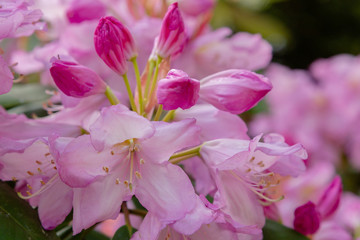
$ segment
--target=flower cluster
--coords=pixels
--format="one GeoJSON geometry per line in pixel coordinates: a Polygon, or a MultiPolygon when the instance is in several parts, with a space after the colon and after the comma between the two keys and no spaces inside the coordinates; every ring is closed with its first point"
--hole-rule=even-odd
{"type": "MultiPolygon", "coordinates": [[[[356,67],[342,66],[354,70],[346,78],[351,86],[340,93],[335,84],[347,69],[336,68],[336,60],[315,62],[311,70],[319,83],[315,84],[305,72],[294,73],[277,65],[271,65],[265,75],[254,72],[267,66],[271,59],[271,46],[257,34],[237,33],[230,37],[231,31],[226,28],[211,30],[209,22],[214,0],[184,0],[170,4],[165,1],[80,0],[54,1],[49,10],[45,1],[8,0],[0,10],[7,28],[0,29],[0,39],[31,35],[35,30],[40,44],[30,51],[14,48],[0,57],[0,94],[5,94],[12,88],[14,76],[36,74],[51,97],[44,108],[47,112],[46,116],[29,118],[23,114],[13,114],[0,107],[0,180],[14,182],[17,194],[37,210],[43,229],[52,230],[64,223],[66,228],[71,226],[73,236],[100,223],[98,229],[104,229],[109,219],[116,219],[128,228],[131,239],[155,240],[160,239],[263,239],[262,232],[266,219],[281,220],[283,224],[315,239],[326,239],[327,230],[334,225],[348,224],[355,230],[358,226],[343,219],[334,221],[338,209],[350,210],[340,202],[342,190],[341,178],[336,177],[331,165],[317,165],[316,154],[331,161],[333,152],[315,151],[324,144],[319,140],[314,128],[332,141],[339,140],[339,146],[343,146],[348,132],[353,132],[351,115],[357,104],[342,109],[333,94],[342,94],[351,101],[359,96],[356,92],[356,67]],[[265,132],[275,129],[278,133],[248,135],[247,124],[238,116],[258,104],[267,95],[274,114],[259,117],[252,126],[265,132]],[[324,125],[311,117],[324,114],[329,118],[344,117],[344,124],[349,128],[340,141],[331,125],[324,125]],[[314,171],[325,171],[321,182],[312,189],[312,196],[304,194],[313,180],[314,171]],[[300,128],[304,116],[313,124],[311,129],[300,128]],[[287,116],[295,101],[298,110],[294,116],[287,116]],[[38,31],[44,29],[45,22],[39,21],[40,17],[51,25],[46,33],[38,31]],[[297,79],[291,85],[280,82],[288,77],[297,79]],[[284,96],[280,88],[291,88],[294,92],[284,92],[292,97],[284,96]],[[304,143],[309,148],[310,160],[302,145],[298,142],[304,143]],[[345,111],[346,114],[331,114],[336,111],[345,111]],[[289,129],[298,130],[295,135],[291,135],[289,129]],[[324,85],[324,94],[318,89],[324,85]]],[[[355,196],[347,195],[343,198],[351,202],[359,201],[355,196]]],[[[336,236],[348,236],[348,232],[341,227],[336,236]]],[[[357,146],[351,146],[351,154],[358,155],[357,146]]],[[[357,61],[347,56],[350,63],[357,61]]]]}

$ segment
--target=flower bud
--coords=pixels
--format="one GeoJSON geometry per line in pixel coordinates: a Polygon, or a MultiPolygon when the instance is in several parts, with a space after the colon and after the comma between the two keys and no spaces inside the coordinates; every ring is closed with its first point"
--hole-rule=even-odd
{"type": "Polygon", "coordinates": [[[320,215],[316,208],[315,204],[310,201],[305,204],[299,207],[295,210],[294,229],[299,232],[305,235],[312,234],[316,232],[319,229],[321,220],[320,215]]]}
{"type": "Polygon", "coordinates": [[[342,191],[342,187],[341,178],[337,175],[334,179],[324,192],[319,201],[317,205],[317,208],[323,218],[326,218],[332,215],[338,207],[340,202],[340,199],[342,191]]]}
{"type": "Polygon", "coordinates": [[[179,107],[183,109],[187,109],[193,106],[197,101],[199,97],[199,93],[200,83],[199,81],[191,78],[184,72],[180,70],[172,69],[167,74],[166,78],[162,79],[158,82],[157,95],[158,103],[163,105],[163,110],[173,110],[179,107]]]}
{"type": "Polygon", "coordinates": [[[80,23],[87,20],[94,20],[99,19],[106,14],[106,9],[105,5],[101,2],[97,0],[73,0],[70,5],[66,12],[67,17],[70,23],[80,23]]]}
{"type": "Polygon", "coordinates": [[[63,61],[54,57],[51,59],[52,67],[50,68],[50,72],[58,88],[64,93],[69,96],[79,98],[101,93],[104,93],[106,89],[106,84],[95,72],[90,69],[86,67],[73,62],[63,61]]]}
{"type": "Polygon", "coordinates": [[[107,16],[100,19],[99,23],[95,31],[94,39],[95,47],[96,51],[99,56],[110,68],[116,72],[121,75],[125,74],[127,71],[127,60],[134,58],[137,54],[135,43],[128,29],[119,21],[115,18],[111,16],[107,16]]]}
{"type": "Polygon", "coordinates": [[[162,23],[160,35],[159,36],[155,43],[155,52],[159,57],[165,58],[178,53],[181,52],[185,44],[187,37],[185,32],[184,23],[179,10],[177,2],[170,5],[162,23]]]}
{"type": "Polygon", "coordinates": [[[235,114],[239,114],[253,107],[272,89],[272,84],[266,77],[247,70],[235,70],[229,70],[217,73],[200,80],[200,98],[221,110],[223,110],[235,114]]]}

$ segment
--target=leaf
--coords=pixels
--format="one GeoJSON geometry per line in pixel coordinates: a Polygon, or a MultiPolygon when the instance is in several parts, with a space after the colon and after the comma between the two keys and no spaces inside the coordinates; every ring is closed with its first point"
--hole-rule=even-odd
{"type": "MultiPolygon", "coordinates": [[[[116,232],[113,237],[112,240],[128,240],[130,239],[130,235],[128,229],[126,225],[125,225],[121,227],[116,231],[116,232]]],[[[132,230],[132,234],[136,232],[138,230],[134,228],[132,230]]]]}
{"type": "Polygon", "coordinates": [[[290,240],[288,239],[295,240],[310,240],[307,237],[299,233],[294,230],[287,227],[275,221],[271,220],[266,220],[266,224],[264,228],[263,229],[263,240],[290,240]]]}
{"type": "Polygon", "coordinates": [[[101,233],[98,232],[94,230],[95,231],[92,231],[86,235],[85,240],[109,240],[111,239],[101,233]]]}
{"type": "Polygon", "coordinates": [[[0,182],[0,240],[18,239],[31,240],[59,240],[54,231],[45,231],[42,227],[40,222],[36,211],[25,201],[19,198],[12,188],[4,182],[0,182]]]}

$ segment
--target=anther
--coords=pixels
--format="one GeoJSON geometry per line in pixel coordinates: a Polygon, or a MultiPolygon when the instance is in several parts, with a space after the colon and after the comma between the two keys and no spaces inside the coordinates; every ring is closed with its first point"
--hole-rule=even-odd
{"type": "Polygon", "coordinates": [[[115,154],[114,151],[109,152],[112,154],[110,155],[114,155],[115,154]]]}
{"type": "Polygon", "coordinates": [[[39,165],[43,164],[42,163],[42,162],[38,160],[34,161],[39,165]]]}
{"type": "Polygon", "coordinates": [[[39,168],[37,168],[38,172],[41,173],[42,173],[42,170],[39,168]]]}
{"type": "Polygon", "coordinates": [[[250,168],[246,170],[246,173],[248,173],[252,170],[250,168]]]}
{"type": "Polygon", "coordinates": [[[107,174],[109,172],[109,168],[104,166],[102,168],[107,174]]]}
{"type": "Polygon", "coordinates": [[[140,159],[140,164],[145,164],[145,163],[144,159],[140,159]]]}
{"type": "Polygon", "coordinates": [[[116,178],[115,183],[118,184],[120,183],[120,179],[118,178],[116,178]]]}
{"type": "Polygon", "coordinates": [[[30,171],[27,171],[27,173],[31,176],[32,176],[34,175],[35,174],[30,171]]]}
{"type": "Polygon", "coordinates": [[[27,184],[27,188],[32,189],[31,185],[29,184],[27,184]]]}
{"type": "Polygon", "coordinates": [[[126,187],[127,189],[129,187],[129,183],[126,179],[124,182],[124,184],[126,187]]]}
{"type": "Polygon", "coordinates": [[[46,157],[52,154],[49,153],[46,153],[45,156],[46,157]]]}
{"type": "Polygon", "coordinates": [[[135,171],[135,174],[138,179],[141,179],[142,177],[143,176],[139,173],[141,172],[135,171]]]}
{"type": "Polygon", "coordinates": [[[255,158],[254,156],[248,161],[252,162],[256,159],[255,158]]]}
{"type": "Polygon", "coordinates": [[[55,161],[53,159],[49,162],[51,162],[51,164],[55,164],[55,161]]]}
{"type": "Polygon", "coordinates": [[[57,167],[55,166],[54,165],[53,169],[57,170],[57,167]]]}
{"type": "Polygon", "coordinates": [[[40,180],[41,185],[45,185],[45,182],[42,180],[40,180]]]}
{"type": "Polygon", "coordinates": [[[12,177],[12,181],[17,181],[17,178],[16,177],[12,177]]]}
{"type": "Polygon", "coordinates": [[[260,166],[265,164],[263,164],[263,161],[261,161],[256,164],[260,166]]]}
{"type": "Polygon", "coordinates": [[[26,194],[29,196],[33,195],[28,191],[26,191],[26,194]]]}

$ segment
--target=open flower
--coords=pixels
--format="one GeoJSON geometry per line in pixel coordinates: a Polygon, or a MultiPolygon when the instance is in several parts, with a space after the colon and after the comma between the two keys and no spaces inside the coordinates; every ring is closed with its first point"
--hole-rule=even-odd
{"type": "Polygon", "coordinates": [[[198,143],[197,135],[199,130],[195,125],[195,121],[190,119],[174,123],[158,123],[154,124],[119,104],[103,109],[100,116],[90,128],[90,135],[80,136],[68,144],[58,161],[60,177],[65,183],[74,188],[74,218],[73,227],[75,234],[97,222],[117,216],[120,210],[121,202],[130,199],[134,193],[143,206],[162,220],[173,221],[182,218],[196,206],[196,195],[189,179],[180,167],[169,163],[168,159],[174,152],[198,143]]]}

